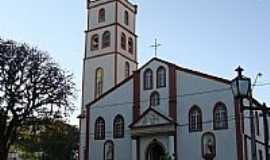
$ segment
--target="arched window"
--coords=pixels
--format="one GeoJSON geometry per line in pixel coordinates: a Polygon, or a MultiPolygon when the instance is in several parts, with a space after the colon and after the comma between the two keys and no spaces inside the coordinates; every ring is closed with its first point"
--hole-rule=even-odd
{"type": "Polygon", "coordinates": [[[151,69],[146,69],[146,71],[144,73],[144,88],[145,90],[149,90],[153,88],[153,73],[151,69]]]}
{"type": "Polygon", "coordinates": [[[113,141],[109,140],[105,142],[104,145],[104,160],[114,160],[114,146],[113,141]]]}
{"type": "Polygon", "coordinates": [[[128,52],[132,54],[133,54],[134,48],[133,38],[132,40],[131,36],[128,40],[128,52]]]}
{"type": "Polygon", "coordinates": [[[158,106],[160,103],[160,96],[158,92],[153,92],[150,97],[150,106],[158,106]]]}
{"type": "Polygon", "coordinates": [[[129,25],[129,15],[128,11],[125,11],[124,14],[124,23],[127,25],[129,25]]]}
{"type": "Polygon", "coordinates": [[[228,123],[227,110],[226,105],[220,102],[216,104],[214,108],[213,115],[213,121],[214,119],[213,125],[214,129],[227,129],[228,127],[228,123]]]}
{"type": "Polygon", "coordinates": [[[255,112],[255,119],[256,127],[255,125],[256,129],[256,132],[257,136],[260,136],[260,125],[259,116],[258,112],[255,112]]]}
{"type": "Polygon", "coordinates": [[[101,117],[97,118],[97,119],[95,123],[95,139],[97,140],[101,140],[105,139],[105,122],[103,118],[101,117]]]}
{"type": "Polygon", "coordinates": [[[157,88],[167,87],[166,86],[166,69],[163,67],[159,67],[157,70],[157,88]]]}
{"type": "Polygon", "coordinates": [[[110,47],[111,43],[111,35],[109,31],[105,31],[103,34],[102,39],[102,48],[110,47]]]}
{"type": "Polygon", "coordinates": [[[99,49],[99,38],[98,34],[96,34],[92,36],[91,41],[91,50],[95,50],[99,49]]]}
{"type": "Polygon", "coordinates": [[[126,36],[123,32],[121,35],[121,48],[124,50],[126,50],[126,42],[127,44],[126,40],[126,36]]]}
{"type": "Polygon", "coordinates": [[[95,90],[95,97],[97,98],[102,94],[103,90],[103,84],[104,76],[104,72],[102,68],[98,68],[97,70],[96,68],[96,75],[95,90]]]}
{"type": "Polygon", "coordinates": [[[121,115],[117,115],[114,120],[114,129],[113,134],[114,138],[123,138],[124,136],[124,119],[121,115]]]}
{"type": "Polygon", "coordinates": [[[130,73],[130,64],[127,62],[125,62],[125,76],[126,78],[129,77],[130,73]]]}
{"type": "Polygon", "coordinates": [[[189,131],[191,132],[195,132],[202,131],[202,114],[201,110],[198,106],[194,106],[190,109],[189,114],[189,131]]]}
{"type": "Polygon", "coordinates": [[[106,18],[106,13],[104,8],[103,8],[99,10],[98,18],[98,22],[101,23],[101,22],[105,22],[106,18]]]}

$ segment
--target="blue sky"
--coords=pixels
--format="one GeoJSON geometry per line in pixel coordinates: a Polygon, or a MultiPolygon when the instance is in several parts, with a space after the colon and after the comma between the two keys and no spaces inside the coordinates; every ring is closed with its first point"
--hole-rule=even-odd
{"type": "MultiPolygon", "coordinates": [[[[154,55],[154,49],[149,47],[157,37],[162,45],[159,50],[159,57],[170,61],[182,66],[226,78],[231,79],[235,76],[234,70],[240,63],[246,70],[245,74],[255,79],[257,72],[262,72],[264,76],[259,79],[258,83],[270,83],[270,4],[270,0],[172,0],[168,1],[160,0],[131,0],[139,6],[139,10],[137,18],[137,34],[139,35],[138,44],[139,63],[142,65],[154,55]]],[[[77,86],[79,89],[81,85],[81,73],[84,43],[84,31],[86,27],[86,19],[85,0],[47,0],[43,1],[31,0],[10,0],[6,1],[2,0],[0,7],[0,37],[28,43],[33,46],[38,46],[40,49],[48,51],[56,60],[60,65],[74,73],[77,86]]],[[[270,86],[256,87],[254,91],[257,98],[270,104],[270,86]]],[[[79,122],[74,118],[79,112],[76,112],[70,121],[73,125],[79,122]]],[[[80,106],[80,98],[77,102],[78,109],[80,106]]]]}

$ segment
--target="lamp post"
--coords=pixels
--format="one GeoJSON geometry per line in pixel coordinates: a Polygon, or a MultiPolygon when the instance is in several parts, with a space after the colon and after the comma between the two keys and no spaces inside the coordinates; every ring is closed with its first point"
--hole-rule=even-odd
{"type": "Polygon", "coordinates": [[[269,107],[268,109],[267,107],[265,103],[264,103],[262,107],[263,116],[264,132],[265,150],[265,156],[267,160],[270,159],[269,150],[269,129],[268,118],[270,111],[269,107]]]}
{"type": "Polygon", "coordinates": [[[234,96],[241,101],[241,109],[244,110],[249,110],[250,118],[250,126],[251,142],[251,146],[252,160],[257,160],[257,152],[255,134],[254,117],[254,113],[252,109],[253,107],[252,93],[251,84],[251,79],[242,75],[242,72],[245,70],[239,66],[236,70],[235,70],[238,74],[236,78],[232,80],[232,84],[231,85],[234,96]],[[243,99],[246,98],[247,98],[249,102],[249,105],[247,106],[243,106],[243,99]]]}

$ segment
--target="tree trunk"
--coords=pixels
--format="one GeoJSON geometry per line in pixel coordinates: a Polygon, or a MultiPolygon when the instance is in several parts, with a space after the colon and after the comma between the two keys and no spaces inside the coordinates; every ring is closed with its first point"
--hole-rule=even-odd
{"type": "Polygon", "coordinates": [[[1,146],[0,149],[0,160],[7,160],[8,158],[9,149],[10,148],[1,146]]]}
{"type": "Polygon", "coordinates": [[[10,124],[7,128],[7,129],[6,133],[3,133],[4,136],[0,138],[2,138],[0,142],[0,160],[6,160],[8,159],[8,155],[9,153],[10,147],[14,142],[16,139],[16,128],[14,128],[14,123],[16,122],[12,120],[10,123],[10,124]]]}

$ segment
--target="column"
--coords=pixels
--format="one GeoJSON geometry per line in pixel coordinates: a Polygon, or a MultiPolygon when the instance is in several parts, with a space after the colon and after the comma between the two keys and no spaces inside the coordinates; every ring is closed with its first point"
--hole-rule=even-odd
{"type": "Polygon", "coordinates": [[[174,136],[169,136],[169,153],[172,158],[175,157],[173,156],[175,152],[174,147],[174,136]]]}
{"type": "Polygon", "coordinates": [[[132,139],[132,160],[137,160],[137,140],[136,139],[132,139]]]}

